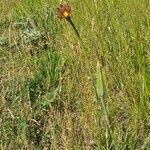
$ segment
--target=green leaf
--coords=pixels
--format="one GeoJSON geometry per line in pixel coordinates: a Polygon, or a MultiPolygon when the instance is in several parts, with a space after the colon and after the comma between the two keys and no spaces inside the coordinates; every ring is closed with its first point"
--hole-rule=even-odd
{"type": "Polygon", "coordinates": [[[38,102],[38,105],[42,106],[43,107],[44,107],[55,101],[55,99],[58,93],[58,88],[57,88],[50,93],[48,93],[41,98],[38,102]]]}
{"type": "Polygon", "coordinates": [[[103,97],[104,92],[103,87],[103,81],[102,76],[101,69],[99,61],[97,62],[96,75],[96,92],[98,97],[103,97]]]}

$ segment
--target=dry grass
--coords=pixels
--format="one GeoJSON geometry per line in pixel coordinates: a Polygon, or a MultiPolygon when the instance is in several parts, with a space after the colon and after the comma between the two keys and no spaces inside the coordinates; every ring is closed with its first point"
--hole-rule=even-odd
{"type": "Polygon", "coordinates": [[[81,39],[78,38],[69,23],[64,20],[60,21],[55,17],[54,11],[59,2],[56,0],[51,1],[47,0],[16,0],[18,1],[10,0],[12,1],[0,2],[1,19],[0,26],[0,98],[1,102],[0,109],[1,138],[0,149],[5,150],[35,149],[70,150],[101,150],[105,149],[110,150],[128,150],[126,149],[147,150],[150,148],[150,116],[150,105],[149,101],[150,95],[150,39],[150,4],[149,0],[129,0],[125,1],[107,0],[87,0],[86,2],[77,0],[71,2],[73,9],[72,19],[80,33],[81,39]],[[103,100],[97,97],[95,87],[97,81],[101,85],[101,73],[104,85],[96,86],[100,90],[104,90],[103,100]],[[98,61],[101,65],[98,79],[96,67],[98,61]]]}

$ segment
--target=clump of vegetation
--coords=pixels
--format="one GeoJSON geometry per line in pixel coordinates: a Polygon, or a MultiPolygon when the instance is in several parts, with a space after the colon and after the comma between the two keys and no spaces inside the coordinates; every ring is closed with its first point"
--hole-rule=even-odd
{"type": "Polygon", "coordinates": [[[17,0],[13,1],[0,2],[1,19],[0,26],[0,96],[1,103],[0,108],[1,113],[0,118],[1,130],[0,134],[1,138],[1,149],[55,149],[80,149],[90,150],[117,149],[122,150],[131,149],[148,150],[150,147],[150,105],[149,101],[150,93],[150,42],[149,38],[150,34],[149,13],[150,9],[149,0],[141,1],[124,1],[101,0],[97,1],[93,0],[82,1],[76,0],[69,4],[60,4],[55,15],[58,1],[36,0],[17,0]]]}

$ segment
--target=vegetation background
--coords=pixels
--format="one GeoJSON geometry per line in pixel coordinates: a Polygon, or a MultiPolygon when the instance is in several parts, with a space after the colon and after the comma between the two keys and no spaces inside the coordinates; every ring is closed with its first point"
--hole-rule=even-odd
{"type": "Polygon", "coordinates": [[[74,0],[70,1],[72,8],[72,19],[76,26],[81,36],[82,42],[78,38],[70,25],[64,20],[57,19],[55,15],[55,9],[58,5],[60,1],[56,0],[1,0],[0,3],[0,125],[0,150],[40,149],[47,150],[106,150],[146,150],[150,149],[150,48],[150,0],[95,0],[74,0]],[[103,77],[103,88],[100,84],[100,90],[104,91],[103,99],[97,98],[95,86],[97,80],[101,80],[103,77]]]}

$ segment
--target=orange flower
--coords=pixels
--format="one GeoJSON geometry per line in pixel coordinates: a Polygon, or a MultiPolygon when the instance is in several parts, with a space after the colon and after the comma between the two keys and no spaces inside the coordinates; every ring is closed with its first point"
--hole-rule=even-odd
{"type": "Polygon", "coordinates": [[[65,18],[66,19],[69,24],[70,22],[70,24],[73,28],[77,36],[80,38],[79,32],[78,32],[77,28],[76,28],[74,23],[71,18],[71,6],[68,4],[60,4],[56,9],[56,14],[59,19],[64,19],[65,18]]]}
{"type": "Polygon", "coordinates": [[[61,4],[57,7],[56,12],[56,14],[58,18],[63,19],[64,18],[69,19],[71,16],[71,6],[68,4],[61,4]]]}

